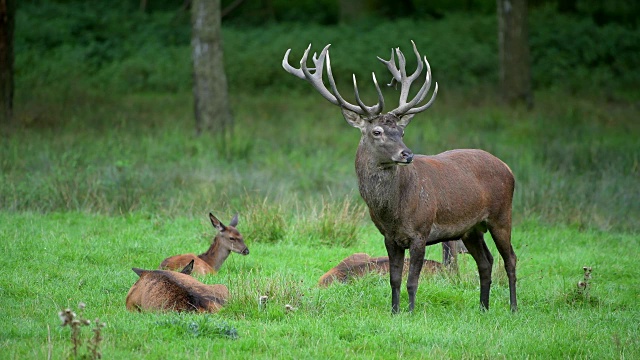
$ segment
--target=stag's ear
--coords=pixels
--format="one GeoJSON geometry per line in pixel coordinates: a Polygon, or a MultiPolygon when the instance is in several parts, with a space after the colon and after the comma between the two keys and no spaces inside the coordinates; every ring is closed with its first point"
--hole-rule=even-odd
{"type": "Polygon", "coordinates": [[[342,113],[346,121],[352,126],[361,129],[365,126],[365,122],[364,118],[360,115],[350,110],[342,108],[342,113]]]}
{"type": "Polygon", "coordinates": [[[226,226],[211,213],[209,215],[212,225],[219,231],[223,231],[226,230],[226,226]]]}
{"type": "Polygon", "coordinates": [[[180,272],[184,274],[189,275],[192,273],[194,265],[194,260],[192,259],[189,264],[186,265],[180,272]]]}
{"type": "Polygon", "coordinates": [[[396,124],[404,129],[410,122],[414,116],[416,114],[410,114],[408,115],[404,115],[400,116],[400,117],[396,124]]]}
{"type": "Polygon", "coordinates": [[[238,223],[238,214],[236,213],[234,217],[232,219],[229,224],[229,226],[236,227],[238,223]]]}

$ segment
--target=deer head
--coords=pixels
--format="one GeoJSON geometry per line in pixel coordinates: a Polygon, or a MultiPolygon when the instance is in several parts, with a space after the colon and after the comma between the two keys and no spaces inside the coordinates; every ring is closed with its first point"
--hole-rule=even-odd
{"type": "Polygon", "coordinates": [[[311,45],[305,51],[300,63],[300,69],[290,66],[288,59],[291,49],[286,51],[282,64],[283,68],[289,73],[309,82],[325,99],[341,108],[344,118],[352,126],[361,130],[361,146],[366,149],[367,156],[380,167],[387,167],[395,165],[409,165],[413,159],[413,153],[403,142],[404,129],[412,119],[414,115],[427,109],[433,104],[437,94],[438,84],[436,83],[433,93],[429,101],[423,105],[419,105],[426,97],[431,86],[431,70],[426,57],[422,58],[417,49],[415,43],[411,41],[417,60],[417,68],[409,77],[406,72],[406,60],[399,48],[392,50],[390,60],[378,59],[387,66],[392,75],[392,80],[388,85],[400,84],[400,91],[399,106],[383,115],[384,99],[374,72],[372,76],[378,96],[378,102],[372,106],[365,105],[360,97],[355,75],[353,75],[354,88],[357,105],[347,102],[340,94],[337,89],[331,68],[329,52],[330,45],[326,45],[318,57],[315,52],[312,59],[315,67],[310,69],[306,67],[311,45]],[[427,70],[425,81],[413,99],[408,101],[409,90],[412,84],[420,75],[426,63],[427,70]],[[327,89],[323,82],[323,72],[325,61],[331,90],[327,89]],[[394,52],[398,59],[397,67],[394,52]]]}
{"type": "Polygon", "coordinates": [[[236,228],[238,221],[238,213],[234,216],[229,225],[225,225],[210,212],[209,217],[212,224],[219,232],[216,236],[214,241],[220,246],[220,249],[224,249],[228,251],[235,252],[244,255],[249,255],[249,250],[244,242],[244,238],[236,228]]]}

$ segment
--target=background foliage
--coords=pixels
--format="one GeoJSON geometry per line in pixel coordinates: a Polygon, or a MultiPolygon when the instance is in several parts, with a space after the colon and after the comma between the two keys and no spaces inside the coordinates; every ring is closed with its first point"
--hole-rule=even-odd
{"type": "MultiPolygon", "coordinates": [[[[437,104],[428,113],[429,121],[416,122],[407,133],[407,144],[417,153],[435,153],[457,147],[480,147],[495,153],[513,167],[518,183],[513,212],[519,216],[600,228],[639,229],[640,208],[637,104],[640,70],[640,32],[635,24],[612,15],[603,21],[581,1],[572,11],[558,11],[559,3],[534,2],[530,15],[533,70],[537,106],[532,112],[503,108],[496,103],[497,59],[495,14],[474,1],[442,10],[442,16],[412,14],[390,20],[375,12],[354,25],[313,19],[315,2],[302,2],[294,8],[273,0],[274,14],[301,11],[299,21],[270,21],[257,25],[251,22],[251,8],[265,5],[259,2],[246,2],[224,22],[225,59],[237,125],[236,136],[223,142],[193,137],[188,13],[171,3],[151,1],[146,12],[139,11],[137,2],[27,1],[19,6],[16,36],[17,116],[28,131],[2,143],[1,205],[3,209],[49,211],[78,210],[111,214],[159,210],[174,215],[205,207],[212,201],[218,206],[240,206],[257,202],[296,203],[321,215],[328,202],[345,197],[360,205],[352,164],[357,135],[346,128],[338,113],[309,89],[308,84],[284,72],[279,64],[286,49],[292,48],[291,62],[296,63],[310,42],[318,52],[324,44],[332,43],[332,63],[339,87],[348,89],[351,72],[358,76],[365,95],[373,97],[368,71],[374,70],[381,81],[389,76],[374,56],[388,57],[391,47],[408,47],[412,37],[429,59],[440,88],[437,104]]],[[[384,89],[388,104],[398,95],[393,89],[384,89]]],[[[266,238],[276,239],[281,232],[276,227],[266,238]]]]}
{"type": "MultiPolygon", "coordinates": [[[[252,91],[301,89],[306,85],[291,77],[283,77],[279,63],[285,49],[293,47],[296,58],[310,42],[318,49],[326,43],[333,43],[335,74],[354,73],[362,79],[372,69],[387,77],[374,55],[386,57],[392,47],[407,46],[409,38],[414,39],[428,57],[441,84],[466,87],[495,84],[497,77],[497,26],[494,12],[482,8],[486,2],[463,1],[430,3],[428,9],[441,9],[442,16],[433,17],[416,10],[406,16],[392,20],[374,12],[356,24],[342,25],[335,21],[318,21],[319,12],[331,12],[332,6],[323,6],[323,2],[306,1],[290,7],[287,2],[271,1],[273,13],[280,14],[273,21],[252,21],[252,8],[265,5],[248,1],[235,10],[224,23],[226,70],[233,91],[252,91]]],[[[162,92],[188,91],[191,85],[189,47],[190,25],[188,12],[181,10],[172,2],[151,2],[149,11],[144,13],[135,8],[136,2],[70,2],[30,1],[19,4],[16,37],[16,80],[24,87],[85,85],[119,93],[146,91],[162,92]]],[[[530,10],[530,38],[534,87],[539,90],[558,86],[576,92],[586,91],[613,96],[625,91],[636,91],[640,78],[640,35],[636,21],[614,21],[639,7],[631,5],[620,6],[600,25],[593,1],[579,1],[574,13],[559,13],[552,2],[541,2],[530,10]]],[[[416,0],[414,7],[419,9],[423,6],[416,0]]]]}

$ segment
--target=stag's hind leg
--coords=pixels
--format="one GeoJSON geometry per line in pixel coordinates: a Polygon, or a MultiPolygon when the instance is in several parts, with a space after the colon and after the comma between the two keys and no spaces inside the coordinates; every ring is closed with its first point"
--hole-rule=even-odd
{"type": "Polygon", "coordinates": [[[491,278],[493,262],[493,258],[484,240],[482,229],[475,227],[463,235],[462,240],[468,251],[472,256],[476,262],[480,279],[480,305],[483,310],[489,310],[489,299],[491,282],[491,278]]]}
{"type": "Polygon", "coordinates": [[[493,238],[497,248],[504,261],[509,284],[510,296],[510,303],[511,311],[513,312],[517,311],[516,286],[516,269],[517,257],[513,250],[511,242],[511,225],[509,220],[508,225],[500,226],[488,224],[489,230],[493,238]]]}

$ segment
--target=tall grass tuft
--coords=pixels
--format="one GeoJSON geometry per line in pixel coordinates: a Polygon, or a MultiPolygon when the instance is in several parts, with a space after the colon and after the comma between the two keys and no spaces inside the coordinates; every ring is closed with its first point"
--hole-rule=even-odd
{"type": "Polygon", "coordinates": [[[302,236],[312,243],[317,243],[325,246],[352,247],[358,243],[358,234],[366,213],[366,207],[361,203],[354,203],[349,197],[341,201],[323,199],[320,204],[311,208],[310,214],[304,215],[302,223],[299,226],[302,236]]]}
{"type": "Polygon", "coordinates": [[[270,243],[275,243],[285,238],[287,232],[286,211],[282,203],[272,201],[266,197],[262,200],[245,195],[243,202],[243,217],[246,219],[243,226],[246,239],[251,242],[270,243]]]}

